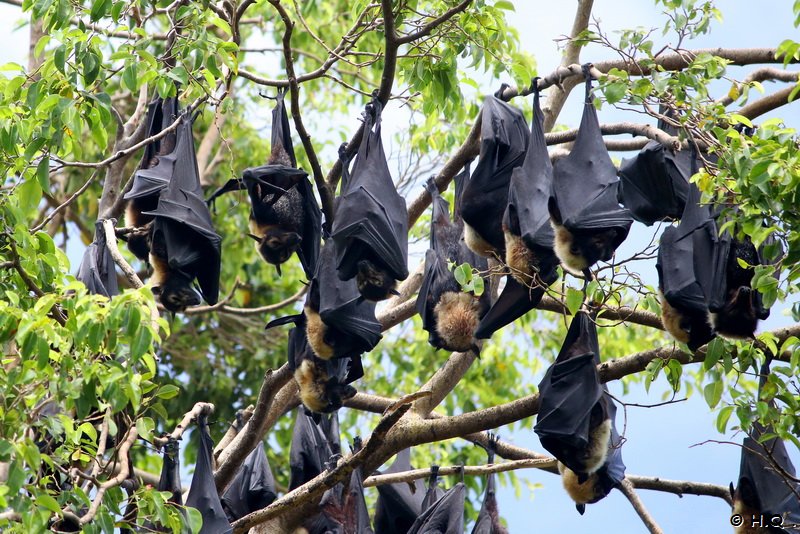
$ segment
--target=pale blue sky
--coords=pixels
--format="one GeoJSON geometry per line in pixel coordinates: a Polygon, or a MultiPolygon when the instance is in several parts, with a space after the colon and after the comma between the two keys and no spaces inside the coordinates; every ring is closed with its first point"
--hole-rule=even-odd
{"type": "MultiPolygon", "coordinates": [[[[699,394],[685,402],[652,409],[632,408],[628,411],[626,439],[623,454],[629,474],[659,476],[663,478],[693,480],[726,485],[738,475],[739,447],[717,444],[693,445],[709,440],[727,440],[733,436],[720,436],[714,429],[714,417],[699,394]]],[[[585,530],[623,534],[647,532],[626,499],[616,491],[600,503],[589,505],[584,516],[578,515],[572,502],[562,490],[558,478],[548,473],[529,470],[517,472],[521,479],[544,486],[531,494],[526,488],[518,499],[511,488],[500,488],[499,506],[513,533],[567,533],[585,530]]],[[[761,9],[754,9],[755,4],[738,0],[724,0],[717,2],[725,17],[724,23],[714,25],[711,35],[692,43],[690,47],[773,47],[785,38],[798,37],[797,31],[792,25],[791,0],[772,0],[761,4],[761,9]]],[[[509,18],[518,25],[524,48],[536,56],[540,73],[548,73],[558,64],[560,57],[553,39],[569,31],[576,0],[560,2],[532,0],[514,2],[517,12],[509,18]]],[[[730,532],[728,506],[720,500],[708,497],[678,496],[643,490],[639,495],[664,532],[699,533],[730,532]]],[[[595,0],[594,14],[606,32],[633,26],[660,27],[663,22],[648,0],[595,0]]],[[[12,31],[19,9],[0,3],[0,63],[11,61],[24,63],[28,31],[12,31]]],[[[668,385],[662,379],[652,386],[649,396],[637,385],[624,397],[626,401],[647,404],[661,402],[668,385]]],[[[501,428],[499,432],[504,440],[536,450],[542,450],[531,428],[511,434],[501,428]]],[[[575,91],[565,107],[559,122],[576,126],[580,116],[582,91],[575,91]]],[[[620,254],[638,249],[650,234],[637,222],[620,254]]],[[[600,113],[600,122],[637,121],[641,116],[605,108],[600,113]]],[[[799,106],[793,105],[777,112],[790,127],[800,124],[799,106]]],[[[789,321],[779,305],[761,328],[773,328],[789,321]]],[[[589,47],[582,55],[584,61],[610,58],[601,50],[589,47]]],[[[617,384],[611,384],[611,393],[619,397],[623,393],[617,384]]],[[[728,73],[742,78],[747,69],[738,68],[728,73]]],[[[722,95],[729,87],[723,82],[718,89],[722,95]]],[[[495,89],[495,81],[483,90],[488,93],[495,89]]],[[[622,428],[621,409],[617,426],[622,428]]],[[[797,463],[797,450],[792,450],[797,463]]],[[[655,280],[653,271],[648,279],[655,280]]],[[[539,381],[537,376],[530,388],[539,381]]]]}

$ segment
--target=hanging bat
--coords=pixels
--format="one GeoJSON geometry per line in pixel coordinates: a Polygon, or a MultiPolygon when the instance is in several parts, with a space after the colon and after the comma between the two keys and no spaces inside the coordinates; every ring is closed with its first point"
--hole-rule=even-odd
{"type": "MultiPolygon", "coordinates": [[[[159,194],[168,186],[175,162],[176,131],[172,131],[160,139],[147,145],[138,168],[133,177],[131,188],[123,197],[126,201],[125,222],[126,226],[134,228],[148,228],[146,232],[132,233],[127,236],[128,248],[140,260],[148,262],[149,258],[151,234],[150,229],[154,217],[145,213],[157,209],[159,194]]],[[[146,119],[148,125],[146,136],[153,137],[169,126],[178,118],[179,110],[177,96],[163,99],[159,97],[149,104],[146,119]]]]}
{"type": "Polygon", "coordinates": [[[608,261],[627,236],[633,220],[628,210],[621,207],[616,199],[619,181],[616,175],[616,169],[607,152],[600,129],[595,108],[592,102],[590,65],[584,65],[584,75],[586,79],[586,92],[583,115],[576,140],[570,154],[556,162],[553,169],[553,189],[548,205],[554,232],[554,250],[564,268],[574,273],[583,273],[587,279],[592,278],[589,268],[598,261],[608,261]]]}
{"type": "Polygon", "coordinates": [[[499,99],[506,86],[505,83],[495,95],[486,97],[481,112],[481,141],[480,156],[474,172],[465,186],[462,201],[462,212],[465,225],[464,234],[467,246],[477,254],[487,257],[496,255],[501,257],[505,246],[502,224],[503,215],[508,199],[509,183],[513,169],[522,163],[528,143],[529,133],[522,112],[499,99]]]}
{"type": "Polygon", "coordinates": [[[549,219],[548,203],[552,187],[552,168],[544,136],[543,114],[539,105],[539,94],[534,80],[534,115],[526,154],[521,166],[515,168],[512,172],[508,191],[507,205],[503,217],[503,230],[505,242],[505,261],[510,271],[503,291],[479,325],[475,336],[480,339],[489,338],[497,330],[509,324],[535,307],[539,302],[547,287],[558,278],[557,266],[560,262],[553,251],[553,231],[549,219]]]}
{"type": "Polygon", "coordinates": [[[397,293],[395,288],[397,281],[407,279],[408,219],[405,202],[396,189],[389,171],[381,139],[381,118],[382,106],[376,96],[363,112],[364,122],[363,133],[360,146],[351,171],[347,171],[348,163],[341,148],[340,155],[343,165],[341,192],[335,204],[332,238],[336,245],[336,266],[341,280],[356,278],[358,290],[365,300],[376,301],[384,300],[397,293]]]}
{"type": "MultiPolygon", "coordinates": [[[[490,473],[487,478],[487,484],[482,505],[471,534],[508,534],[508,530],[501,524],[497,502],[495,488],[495,477],[493,473],[490,473]]],[[[486,464],[493,464],[496,451],[497,439],[496,435],[490,434],[487,451],[488,458],[486,464]]]]}
{"type": "MultiPolygon", "coordinates": [[[[689,189],[689,179],[692,175],[693,151],[675,151],[666,147],[657,141],[650,141],[633,159],[623,160],[618,173],[620,179],[619,192],[619,202],[629,210],[634,219],[649,226],[658,221],[680,219],[685,207],[689,189]]],[[[658,128],[673,136],[678,132],[663,120],[658,120],[658,128]]]]}
{"type": "Polygon", "coordinates": [[[742,240],[732,238],[730,234],[726,232],[715,241],[713,261],[708,268],[711,275],[704,287],[709,312],[708,319],[716,334],[733,339],[752,339],[759,320],[768,318],[770,311],[764,307],[761,293],[751,287],[755,266],[764,264],[758,251],[748,237],[742,240]],[[742,260],[746,266],[739,265],[742,260]]]}
{"type": "Polygon", "coordinates": [[[77,273],[76,278],[85,284],[90,293],[103,295],[109,298],[119,293],[114,261],[106,243],[106,238],[103,226],[103,221],[97,221],[94,240],[86,249],[77,273]]]}
{"type": "Polygon", "coordinates": [[[687,344],[693,351],[709,342],[714,337],[714,333],[708,321],[708,310],[702,282],[708,276],[704,273],[709,270],[713,262],[716,234],[716,226],[711,216],[709,207],[700,205],[700,192],[694,184],[690,186],[684,210],[679,224],[665,229],[661,237],[656,266],[659,279],[659,289],[662,312],[662,322],[667,332],[675,339],[687,344]]]}
{"type": "Polygon", "coordinates": [[[459,482],[438,498],[432,490],[436,490],[435,472],[430,486],[423,503],[423,510],[409,530],[408,534],[442,533],[459,534],[464,533],[464,512],[466,489],[463,482],[459,482]]]}
{"type": "Polygon", "coordinates": [[[599,347],[594,317],[582,311],[576,314],[568,330],[566,338],[554,363],[548,370],[539,386],[540,408],[534,430],[539,437],[543,447],[556,457],[563,466],[562,480],[568,492],[576,501],[579,512],[587,502],[595,502],[606,495],[596,489],[603,486],[596,481],[603,482],[607,480],[602,470],[608,465],[608,473],[618,484],[625,472],[620,456],[616,456],[620,443],[613,424],[616,410],[599,378],[597,366],[600,362],[599,347]]]}
{"type": "Polygon", "coordinates": [[[200,511],[202,518],[202,525],[199,534],[228,534],[233,532],[222,506],[214,480],[214,472],[212,463],[213,455],[213,443],[208,427],[207,416],[203,414],[197,417],[197,428],[200,439],[195,470],[186,502],[187,507],[195,508],[200,511]]]}
{"type": "Polygon", "coordinates": [[[294,374],[294,378],[299,388],[301,402],[309,411],[317,413],[329,413],[334,412],[340,408],[345,400],[353,397],[356,393],[356,389],[349,384],[364,375],[359,354],[325,360],[318,358],[308,345],[306,335],[301,324],[289,331],[289,364],[294,374]]]}
{"type": "MultiPolygon", "coordinates": [[[[425,491],[424,483],[418,479],[413,482],[413,492],[409,483],[402,483],[386,484],[378,486],[378,497],[375,509],[374,523],[376,532],[383,534],[406,534],[409,530],[421,512],[425,491]]],[[[409,471],[413,469],[410,462],[410,449],[404,449],[397,453],[395,461],[382,474],[388,474],[409,471]]]]}
{"type": "MultiPolygon", "coordinates": [[[[416,307],[421,316],[424,329],[429,332],[429,343],[436,348],[463,352],[472,349],[477,355],[479,351],[474,335],[479,322],[489,307],[489,294],[485,292],[479,296],[463,291],[448,266],[448,261],[458,265],[466,263],[483,272],[488,271],[488,265],[485,259],[472,252],[463,241],[463,222],[457,213],[453,223],[450,219],[448,204],[440,195],[433,178],[426,183],[426,188],[431,195],[433,210],[430,233],[430,247],[426,254],[424,276],[416,303],[416,307]]],[[[456,176],[456,205],[460,197],[463,185],[468,176],[468,169],[456,176]]]]}
{"type": "Polygon", "coordinates": [[[273,502],[277,497],[274,478],[265,453],[263,440],[258,445],[247,457],[233,480],[223,495],[221,501],[224,510],[229,521],[233,522],[242,517],[257,510],[264,508],[273,502]]]}
{"type": "Polygon", "coordinates": [[[153,218],[150,234],[150,248],[149,261],[153,268],[151,279],[153,290],[163,305],[172,313],[200,303],[200,296],[192,287],[192,281],[196,279],[204,300],[211,305],[217,302],[219,290],[221,239],[213,229],[210,214],[202,195],[192,133],[192,119],[189,113],[183,115],[176,131],[176,143],[171,153],[160,157],[159,164],[150,170],[168,178],[168,185],[160,192],[156,209],[142,213],[153,218]]]}
{"type": "MultiPolygon", "coordinates": [[[[733,530],[737,534],[780,533],[800,534],[800,485],[797,481],[795,470],[782,439],[775,437],[762,442],[762,437],[766,434],[774,434],[774,429],[755,422],[750,432],[743,441],[739,476],[736,488],[730,485],[730,490],[733,501],[733,514],[739,514],[743,519],[741,525],[733,530]],[[766,528],[752,526],[755,521],[765,526],[769,525],[773,516],[782,516],[781,527],[766,528]]],[[[770,370],[770,361],[768,360],[762,365],[759,387],[759,396],[770,370]]]]}
{"type": "Polygon", "coordinates": [[[338,431],[338,419],[335,413],[330,416],[330,420],[323,415],[319,423],[302,409],[297,409],[290,450],[290,476],[289,491],[294,490],[317,476],[324,471],[326,462],[341,449],[338,431]],[[332,424],[335,419],[336,423],[332,424]]]}
{"type": "Polygon", "coordinates": [[[321,212],[306,172],[297,167],[284,100],[285,91],[279,91],[272,115],[271,152],[266,165],[247,169],[243,173],[242,179],[231,179],[208,198],[209,204],[226,192],[244,189],[248,190],[251,206],[248,236],[256,241],[256,248],[264,260],[275,266],[280,276],[281,272],[280,266],[296,252],[307,277],[311,277],[315,270],[319,253],[321,229],[321,212]]]}

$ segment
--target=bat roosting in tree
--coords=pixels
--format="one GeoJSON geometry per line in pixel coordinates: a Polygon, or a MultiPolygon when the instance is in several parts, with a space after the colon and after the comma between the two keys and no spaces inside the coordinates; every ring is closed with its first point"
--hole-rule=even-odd
{"type": "Polygon", "coordinates": [[[356,278],[358,291],[366,300],[377,301],[386,299],[396,292],[395,288],[397,281],[407,279],[408,217],[404,199],[398,194],[389,171],[381,139],[381,119],[382,105],[376,97],[368,104],[364,113],[363,136],[350,173],[347,169],[348,163],[340,148],[340,156],[343,166],[341,192],[335,203],[335,213],[331,236],[336,245],[336,267],[341,280],[356,278]]]}
{"type": "Polygon", "coordinates": [[[555,162],[553,173],[553,189],[549,204],[549,210],[555,234],[554,249],[563,266],[572,272],[581,273],[590,278],[589,268],[600,260],[606,261],[611,259],[614,252],[627,236],[633,220],[629,212],[620,206],[617,199],[619,180],[616,175],[617,171],[607,152],[592,99],[590,66],[585,64],[586,91],[583,115],[575,143],[569,155],[555,162]]]}

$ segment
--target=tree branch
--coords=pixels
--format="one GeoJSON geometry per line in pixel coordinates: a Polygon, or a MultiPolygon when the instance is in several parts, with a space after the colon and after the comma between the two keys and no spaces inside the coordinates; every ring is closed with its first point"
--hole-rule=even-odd
{"type": "Polygon", "coordinates": [[[789,103],[788,99],[791,93],[795,90],[795,86],[790,86],[779,90],[774,93],[743,106],[737,113],[750,119],[758,117],[789,103]]]}
{"type": "Polygon", "coordinates": [[[164,436],[153,438],[153,444],[159,449],[168,443],[170,439],[175,440],[179,440],[190,425],[196,421],[199,416],[213,414],[215,408],[213,404],[204,402],[197,402],[189,412],[185,413],[183,417],[173,432],[164,436]]]}
{"type": "Polygon", "coordinates": [[[406,44],[427,36],[431,34],[433,30],[449,20],[459,13],[464,11],[472,2],[472,0],[464,0],[461,3],[445,12],[441,15],[430,22],[424,25],[416,31],[396,38],[396,42],[399,44],[406,44]]]}
{"type": "MultiPolygon", "coordinates": [[[[549,458],[543,459],[528,459],[477,466],[460,466],[438,467],[437,472],[439,476],[457,475],[462,474],[466,476],[483,476],[495,473],[506,472],[520,469],[537,468],[554,463],[554,459],[549,458]]],[[[363,487],[375,487],[381,485],[415,481],[429,477],[432,473],[431,468],[427,468],[380,475],[372,475],[363,481],[363,487]]]]}
{"type": "Polygon", "coordinates": [[[623,479],[621,483],[617,487],[625,496],[629,501],[651,534],[663,534],[663,530],[658,526],[641,501],[636,493],[633,485],[627,479],[623,479]]]}

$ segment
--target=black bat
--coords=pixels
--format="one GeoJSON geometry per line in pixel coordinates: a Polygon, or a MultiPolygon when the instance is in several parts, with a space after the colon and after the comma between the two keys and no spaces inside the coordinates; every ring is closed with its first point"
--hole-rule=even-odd
{"type": "Polygon", "coordinates": [[[584,75],[586,79],[586,93],[583,114],[577,137],[569,155],[556,161],[553,171],[553,190],[548,206],[555,234],[554,249],[563,266],[570,271],[583,274],[590,279],[589,268],[600,260],[607,261],[611,259],[614,252],[627,236],[633,220],[628,210],[620,206],[617,199],[619,180],[616,175],[616,169],[607,152],[600,129],[595,107],[592,102],[590,66],[584,64],[584,75]]]}
{"type": "MultiPolygon", "coordinates": [[[[783,441],[777,437],[761,441],[764,434],[774,434],[774,429],[755,422],[747,437],[743,440],[739,476],[736,488],[731,484],[730,489],[733,500],[733,513],[742,516],[743,521],[739,527],[734,529],[736,534],[752,534],[764,532],[800,534],[800,483],[797,482],[796,473],[783,441]],[[781,516],[780,527],[758,528],[752,523],[759,523],[764,527],[771,525],[772,516],[781,516]]],[[[759,396],[770,370],[770,361],[768,360],[762,365],[759,388],[759,396]]]]}
{"type": "Polygon", "coordinates": [[[691,184],[680,223],[665,229],[661,237],[656,266],[659,279],[659,288],[662,313],[662,322],[667,332],[677,340],[686,343],[693,351],[709,342],[715,336],[708,320],[708,309],[702,283],[708,277],[704,273],[711,268],[714,252],[714,244],[717,239],[716,227],[708,206],[700,205],[700,193],[696,186],[691,184]]]}
{"type": "Polygon", "coordinates": [[[200,443],[198,448],[197,459],[195,469],[185,506],[195,508],[200,511],[202,518],[202,526],[199,534],[228,534],[233,531],[223,509],[214,481],[212,461],[213,455],[213,442],[210,435],[206,415],[200,415],[197,419],[197,428],[199,435],[200,443]]]}
{"type": "Polygon", "coordinates": [[[479,325],[475,336],[480,339],[489,338],[497,330],[509,324],[535,307],[541,299],[547,287],[557,279],[559,261],[553,250],[554,237],[549,215],[548,204],[552,188],[552,168],[544,136],[543,115],[539,103],[539,93],[534,80],[534,115],[526,154],[521,166],[515,168],[512,172],[508,191],[507,205],[503,217],[506,263],[510,271],[503,291],[479,325]]]}
{"type": "Polygon", "coordinates": [[[233,522],[242,517],[257,510],[264,508],[273,502],[277,496],[274,479],[264,448],[264,442],[260,441],[254,450],[247,457],[222,497],[222,506],[229,521],[233,522]]]}
{"type": "MultiPolygon", "coordinates": [[[[373,534],[369,515],[363,492],[363,474],[360,466],[354,469],[347,486],[341,483],[326,491],[321,498],[319,505],[322,511],[312,523],[306,526],[309,534],[325,534],[329,533],[352,534],[373,534]],[[330,528],[331,523],[336,526],[330,528]]],[[[361,449],[362,445],[360,437],[356,437],[351,448],[353,453],[361,449]]]]}
{"type": "Polygon", "coordinates": [[[323,416],[318,424],[313,417],[302,409],[297,409],[290,450],[290,476],[289,491],[293,490],[311,480],[324,471],[326,462],[340,450],[340,438],[338,432],[338,419],[336,414],[331,415],[329,419],[323,416]],[[336,419],[336,424],[332,423],[332,419],[336,419]]]}
{"type": "Polygon", "coordinates": [[[407,279],[408,217],[404,199],[397,191],[389,171],[381,139],[381,104],[376,96],[365,108],[362,140],[351,173],[347,171],[348,164],[341,148],[340,155],[343,170],[341,192],[335,203],[332,237],[337,246],[336,264],[339,277],[343,280],[356,279],[359,292],[366,299],[372,301],[384,300],[397,293],[395,288],[397,281],[407,279]]]}
{"type": "Polygon", "coordinates": [[[727,230],[714,241],[714,250],[712,262],[704,268],[703,272],[711,274],[700,278],[709,312],[709,321],[716,334],[732,339],[749,339],[753,338],[758,322],[769,317],[770,310],[764,307],[761,293],[751,287],[752,278],[754,274],[753,266],[764,265],[761,255],[747,236],[742,240],[733,238],[727,230]],[[746,266],[739,265],[741,259],[746,266]]]}
{"type": "Polygon", "coordinates": [[[181,480],[180,475],[180,451],[179,442],[174,438],[171,435],[163,448],[163,461],[161,473],[157,487],[158,491],[167,491],[172,494],[167,501],[179,506],[183,505],[181,480]]]}
{"type": "Polygon", "coordinates": [[[315,270],[319,253],[321,230],[321,212],[313,192],[313,188],[306,172],[297,167],[284,100],[285,91],[279,91],[272,114],[271,152],[266,165],[246,169],[241,179],[231,179],[209,197],[208,202],[212,202],[219,196],[230,191],[247,189],[251,204],[251,210],[249,219],[250,237],[256,241],[256,248],[265,261],[275,266],[280,276],[280,265],[285,263],[296,251],[307,277],[311,277],[315,270]]]}
{"type": "Polygon", "coordinates": [[[451,534],[462,534],[464,530],[464,512],[466,489],[463,482],[459,482],[439,497],[436,491],[436,471],[434,471],[428,492],[423,502],[423,510],[409,530],[408,534],[442,533],[451,534]]]}
{"type": "MultiPolygon", "coordinates": [[[[429,334],[429,343],[438,349],[453,351],[479,351],[474,334],[479,322],[490,306],[488,290],[479,296],[463,291],[448,266],[448,261],[458,265],[466,263],[482,272],[488,272],[488,265],[485,259],[477,255],[466,246],[463,237],[463,222],[457,213],[454,222],[450,220],[448,204],[440,195],[433,178],[426,183],[426,188],[431,195],[433,209],[430,232],[430,248],[426,253],[424,274],[416,305],[422,319],[423,327],[429,334]]],[[[456,177],[456,205],[469,171],[466,169],[456,177]]]]}
{"type": "MultiPolygon", "coordinates": [[[[633,159],[623,160],[618,173],[620,179],[619,192],[619,201],[630,211],[633,218],[649,226],[658,221],[680,219],[684,210],[689,190],[689,179],[692,175],[693,151],[675,151],[666,147],[657,141],[650,141],[633,159]]],[[[658,120],[658,128],[672,135],[676,135],[676,130],[662,120],[658,120]]]]}
{"type": "MultiPolygon", "coordinates": [[[[160,139],[147,145],[137,170],[134,174],[130,191],[126,192],[123,198],[128,201],[126,205],[125,220],[126,227],[147,228],[147,232],[132,233],[127,236],[128,248],[138,258],[143,261],[149,261],[150,243],[151,236],[149,230],[154,217],[145,213],[157,209],[160,192],[165,189],[169,183],[175,163],[174,151],[176,143],[176,133],[174,130],[160,139]]],[[[149,138],[158,134],[165,128],[169,126],[178,118],[179,110],[177,96],[164,99],[158,97],[149,104],[146,119],[148,125],[146,134],[149,138]]]]}
{"type": "MultiPolygon", "coordinates": [[[[406,534],[422,511],[422,504],[425,492],[424,482],[418,479],[413,482],[414,492],[408,483],[399,483],[378,485],[378,497],[375,509],[375,531],[381,534],[406,534]]],[[[412,470],[413,468],[410,462],[410,449],[404,449],[397,453],[395,460],[382,474],[386,474],[403,472],[412,470]]]]}
{"type": "Polygon", "coordinates": [[[114,261],[106,243],[106,238],[103,226],[103,221],[97,221],[94,240],[86,249],[75,278],[84,283],[90,293],[111,297],[119,293],[114,261]]]}
{"type": "Polygon", "coordinates": [[[596,366],[600,363],[599,347],[594,317],[582,311],[577,313],[573,319],[556,360],[546,373],[539,386],[540,408],[534,430],[539,437],[543,447],[556,457],[572,474],[577,484],[583,484],[609,462],[610,445],[613,441],[613,420],[615,408],[599,378],[596,366]]]}
{"type": "MultiPolygon", "coordinates": [[[[496,496],[495,485],[495,475],[492,473],[487,476],[487,484],[482,505],[471,534],[508,534],[508,530],[501,524],[500,519],[496,496]]],[[[493,464],[495,455],[497,440],[496,436],[490,434],[487,451],[488,457],[487,464],[493,464]]]]}
{"type": "Polygon", "coordinates": [[[465,240],[470,249],[480,255],[487,257],[497,255],[502,257],[505,243],[502,228],[502,219],[508,199],[509,186],[512,170],[522,163],[528,143],[529,133],[524,117],[519,110],[502,101],[499,97],[507,86],[505,83],[495,95],[486,97],[481,112],[481,141],[480,156],[474,172],[465,186],[462,202],[462,212],[465,225],[465,240]]]}
{"type": "Polygon", "coordinates": [[[204,300],[213,306],[218,300],[221,251],[221,237],[214,231],[209,211],[202,195],[192,132],[192,116],[185,112],[177,129],[174,149],[167,155],[160,156],[158,165],[150,170],[168,178],[168,185],[160,192],[156,209],[142,213],[154,218],[150,232],[150,251],[149,260],[153,268],[151,280],[154,292],[169,311],[175,312],[200,303],[200,296],[192,287],[192,282],[196,279],[204,300]]]}

